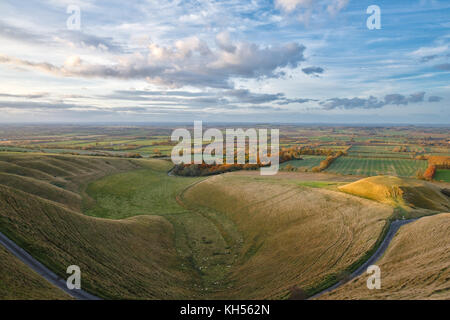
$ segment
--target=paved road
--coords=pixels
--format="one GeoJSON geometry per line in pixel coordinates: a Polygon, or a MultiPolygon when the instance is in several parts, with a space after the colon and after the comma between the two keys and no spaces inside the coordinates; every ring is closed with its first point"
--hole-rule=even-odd
{"type": "Polygon", "coordinates": [[[0,245],[3,245],[6,249],[23,262],[44,278],[49,282],[62,290],[74,298],[80,300],[99,300],[101,299],[83,290],[69,290],[66,285],[66,280],[59,277],[35,259],[29,254],[24,250],[18,246],[11,240],[2,233],[0,231],[0,245]]]}
{"type": "MultiPolygon", "coordinates": [[[[401,226],[412,222],[418,219],[410,219],[408,220],[397,220],[392,222],[388,231],[386,235],[381,244],[376,251],[367,261],[351,274],[349,279],[351,280],[359,276],[365,272],[369,266],[374,264],[384,253],[388,247],[393,238],[401,226]]],[[[347,281],[341,281],[309,298],[310,299],[316,298],[326,293],[334,290],[350,280],[347,279],[347,281]]]]}

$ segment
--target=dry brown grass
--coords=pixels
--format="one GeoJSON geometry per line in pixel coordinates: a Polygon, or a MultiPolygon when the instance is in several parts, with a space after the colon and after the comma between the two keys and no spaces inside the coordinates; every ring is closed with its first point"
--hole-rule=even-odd
{"type": "Polygon", "coordinates": [[[45,300],[70,299],[70,297],[61,290],[55,287],[45,280],[39,275],[30,269],[30,268],[0,245],[0,300],[22,300],[26,299],[45,300]]]}
{"type": "Polygon", "coordinates": [[[196,185],[185,192],[182,199],[189,207],[203,207],[207,210],[218,212],[234,223],[244,238],[238,249],[237,261],[230,269],[228,280],[232,285],[228,290],[217,294],[218,298],[235,298],[266,299],[286,297],[290,288],[296,285],[306,289],[314,287],[352,265],[373,247],[386,223],[386,219],[394,212],[391,207],[338,192],[289,185],[278,179],[253,178],[233,174],[213,177],[196,185]]]}
{"type": "Polygon", "coordinates": [[[339,187],[341,191],[351,194],[389,204],[406,208],[418,208],[444,212],[450,209],[450,200],[441,192],[439,188],[432,184],[424,181],[414,179],[402,178],[391,176],[376,176],[367,178],[339,187]]]}
{"type": "Polygon", "coordinates": [[[318,299],[445,299],[450,300],[450,212],[437,215],[426,217],[407,225],[401,227],[382,259],[376,263],[381,268],[381,290],[369,290],[366,285],[368,275],[364,274],[343,286],[330,293],[323,295],[318,299]]]}

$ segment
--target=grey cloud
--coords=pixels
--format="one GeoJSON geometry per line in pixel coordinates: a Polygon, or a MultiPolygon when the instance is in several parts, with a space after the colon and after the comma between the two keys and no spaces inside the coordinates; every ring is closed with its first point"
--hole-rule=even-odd
{"type": "Polygon", "coordinates": [[[230,36],[228,32],[222,32],[216,36],[216,44],[217,44],[219,48],[230,53],[234,53],[236,49],[236,47],[232,42],[230,38],[230,36]]]}
{"type": "Polygon", "coordinates": [[[439,57],[439,55],[427,55],[429,56],[425,56],[420,59],[421,62],[428,62],[435,59],[439,57]]]}
{"type": "Polygon", "coordinates": [[[322,74],[324,71],[324,69],[320,67],[307,67],[302,69],[303,73],[308,74],[306,75],[311,75],[322,74]]]}
{"type": "Polygon", "coordinates": [[[304,98],[306,99],[300,98],[298,99],[285,99],[276,103],[279,105],[286,105],[294,103],[298,103],[300,104],[313,101],[318,101],[314,99],[310,99],[304,98]]]}
{"type": "Polygon", "coordinates": [[[292,43],[279,47],[262,47],[255,44],[245,43],[237,43],[235,52],[231,53],[220,49],[214,51],[205,49],[206,44],[195,38],[190,38],[178,41],[174,47],[161,47],[153,44],[149,46],[148,56],[140,55],[132,55],[118,56],[120,63],[110,65],[94,64],[87,63],[78,58],[61,66],[57,66],[46,62],[34,62],[6,56],[0,56],[0,63],[11,64],[47,72],[58,76],[92,78],[143,79],[153,84],[174,87],[192,86],[230,89],[234,87],[231,82],[233,78],[276,78],[283,75],[279,68],[296,68],[304,59],[304,53],[305,47],[296,43],[292,43]]]}
{"type": "Polygon", "coordinates": [[[235,89],[231,90],[222,90],[211,92],[199,92],[177,91],[150,91],[118,90],[111,94],[100,97],[102,98],[137,101],[158,101],[175,102],[188,105],[203,104],[223,105],[236,103],[245,104],[262,104],[276,101],[279,104],[302,103],[311,100],[309,99],[287,99],[282,93],[270,94],[252,92],[246,89],[235,89]]]}
{"type": "Polygon", "coordinates": [[[360,108],[365,108],[367,100],[358,98],[354,98],[350,99],[346,98],[335,98],[329,99],[319,103],[325,108],[323,109],[329,110],[337,108],[349,109],[360,108]]]}
{"type": "MultiPolygon", "coordinates": [[[[24,110],[37,111],[41,110],[46,112],[51,111],[67,111],[88,112],[107,113],[112,114],[120,112],[145,112],[155,110],[158,108],[151,108],[148,106],[132,106],[110,108],[94,106],[95,105],[83,105],[60,102],[40,102],[18,101],[0,101],[0,109],[11,109],[24,110]]],[[[167,108],[159,108],[162,110],[169,109],[167,108]]]]}
{"type": "Polygon", "coordinates": [[[10,108],[26,110],[37,109],[49,110],[50,109],[73,109],[77,108],[86,109],[98,109],[98,107],[85,105],[70,104],[62,103],[33,102],[27,101],[0,101],[0,109],[10,108]]]}
{"type": "Polygon", "coordinates": [[[283,109],[278,107],[266,106],[251,106],[247,108],[252,110],[259,111],[282,111],[283,109]]]}
{"type": "MultiPolygon", "coordinates": [[[[359,98],[357,97],[349,99],[350,98],[334,98],[319,102],[319,104],[323,106],[324,109],[329,110],[338,108],[347,109],[375,109],[384,107],[386,105],[407,105],[410,103],[415,103],[424,102],[425,92],[417,92],[407,96],[400,94],[389,94],[384,97],[384,99],[379,99],[375,97],[371,96],[368,98],[359,98]]],[[[427,100],[430,102],[435,102],[437,98],[443,98],[432,96],[427,100]]]]}
{"type": "Polygon", "coordinates": [[[37,99],[47,97],[50,95],[47,93],[41,93],[23,94],[14,94],[0,93],[0,97],[13,98],[20,98],[33,99],[37,99]]]}
{"type": "Polygon", "coordinates": [[[408,104],[408,100],[404,95],[398,94],[390,94],[385,96],[385,103],[387,104],[402,105],[406,105],[408,104]]]}
{"type": "Polygon", "coordinates": [[[444,64],[440,64],[435,66],[436,69],[444,71],[449,71],[450,69],[450,63],[446,63],[444,64]]]}
{"type": "Polygon", "coordinates": [[[127,96],[172,96],[193,97],[207,96],[211,94],[210,93],[204,92],[200,92],[178,91],[156,91],[136,90],[116,90],[115,93],[120,95],[127,96]]]}
{"type": "Polygon", "coordinates": [[[248,90],[244,89],[237,89],[233,90],[229,90],[224,92],[225,95],[228,96],[236,98],[238,102],[243,103],[247,103],[258,104],[265,103],[282,99],[284,99],[284,95],[282,93],[272,94],[267,94],[253,93],[248,90]]]}
{"type": "Polygon", "coordinates": [[[0,37],[2,37],[18,41],[29,43],[33,43],[48,46],[53,46],[57,44],[61,44],[85,48],[90,48],[99,49],[104,51],[117,52],[124,52],[123,47],[115,42],[111,37],[101,37],[85,33],[81,31],[59,30],[56,32],[49,31],[44,33],[38,33],[0,21],[0,37]]]}
{"type": "Polygon", "coordinates": [[[424,100],[425,92],[416,92],[418,93],[411,94],[408,99],[408,102],[415,103],[419,102],[423,102],[424,100]]]}
{"type": "Polygon", "coordinates": [[[429,102],[441,102],[439,101],[443,100],[443,98],[438,96],[430,96],[428,99],[429,102]]]}
{"type": "Polygon", "coordinates": [[[81,31],[76,31],[64,30],[58,32],[57,37],[55,34],[52,38],[58,42],[62,42],[67,44],[74,45],[78,47],[87,48],[99,49],[104,51],[117,52],[124,52],[126,51],[122,46],[117,43],[110,37],[101,37],[90,34],[85,33],[81,31]]]}
{"type": "Polygon", "coordinates": [[[7,24],[5,22],[1,21],[0,22],[0,37],[8,38],[9,39],[32,43],[44,43],[46,39],[42,36],[18,27],[7,24]]]}

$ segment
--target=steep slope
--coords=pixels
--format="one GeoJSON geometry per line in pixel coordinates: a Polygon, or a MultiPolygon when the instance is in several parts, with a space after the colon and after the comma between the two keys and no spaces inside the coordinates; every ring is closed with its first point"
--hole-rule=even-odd
{"type": "Polygon", "coordinates": [[[13,300],[17,299],[22,300],[26,299],[45,300],[70,299],[70,297],[60,290],[49,283],[33,271],[26,265],[10,253],[3,247],[0,244],[0,300],[13,300]]]}
{"type": "Polygon", "coordinates": [[[366,283],[368,275],[364,274],[332,292],[323,295],[318,299],[446,299],[450,299],[450,212],[422,218],[401,228],[383,257],[377,264],[381,270],[381,290],[368,290],[366,283]]]}
{"type": "Polygon", "coordinates": [[[60,276],[65,278],[67,266],[75,264],[81,267],[83,288],[105,298],[142,299],[192,298],[196,296],[194,288],[196,276],[185,261],[178,256],[174,244],[174,228],[164,217],[148,215],[121,220],[108,220],[90,217],[74,210],[82,207],[82,197],[80,196],[88,182],[109,174],[143,168],[167,169],[170,165],[164,161],[153,161],[79,157],[1,154],[0,159],[9,172],[0,174],[0,231],[4,232],[7,236],[60,276]]]}
{"type": "Polygon", "coordinates": [[[405,208],[414,208],[425,209],[442,212],[446,211],[450,209],[450,199],[442,193],[440,189],[431,183],[414,179],[401,178],[392,176],[376,176],[367,178],[339,187],[341,191],[351,194],[389,204],[401,206],[405,208]]]}
{"type": "Polygon", "coordinates": [[[216,297],[249,298],[261,299],[286,297],[291,287],[297,285],[311,292],[331,284],[344,270],[353,268],[375,244],[393,211],[391,207],[337,192],[327,190],[297,186],[279,179],[255,177],[239,175],[224,175],[211,178],[188,189],[180,198],[190,210],[196,210],[222,226],[222,221],[228,221],[235,226],[242,239],[237,238],[225,228],[222,230],[230,248],[236,257],[234,264],[230,267],[230,272],[223,281],[230,284],[226,292],[218,292],[216,297]]]}

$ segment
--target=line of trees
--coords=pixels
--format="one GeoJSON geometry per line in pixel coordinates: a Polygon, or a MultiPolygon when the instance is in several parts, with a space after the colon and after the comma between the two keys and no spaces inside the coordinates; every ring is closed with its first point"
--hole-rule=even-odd
{"type": "Polygon", "coordinates": [[[427,180],[431,181],[434,177],[436,173],[437,169],[450,169],[450,157],[448,156],[428,156],[428,165],[427,169],[423,172],[423,171],[419,169],[416,174],[416,177],[419,179],[427,180]]]}
{"type": "Polygon", "coordinates": [[[319,172],[323,171],[329,167],[336,159],[345,154],[343,153],[345,152],[340,151],[336,153],[336,154],[328,156],[326,159],[320,162],[319,166],[314,167],[311,169],[313,173],[314,172],[319,172]]]}

